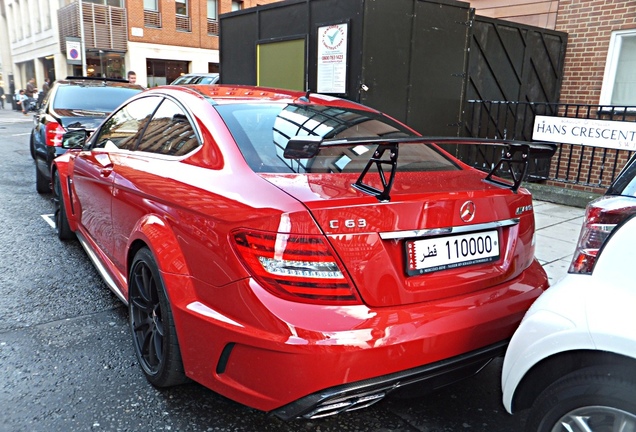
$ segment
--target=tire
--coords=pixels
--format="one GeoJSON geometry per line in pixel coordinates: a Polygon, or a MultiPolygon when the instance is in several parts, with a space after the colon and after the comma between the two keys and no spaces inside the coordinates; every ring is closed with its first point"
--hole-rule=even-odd
{"type": "Polygon", "coordinates": [[[146,248],[142,248],[136,253],[131,267],[129,279],[129,319],[135,352],[140,365],[148,381],[156,387],[168,387],[188,382],[184,370],[172,312],[165,288],[155,261],[150,251],[146,248]]]}
{"type": "Polygon", "coordinates": [[[36,175],[36,191],[40,194],[47,194],[51,193],[50,181],[40,171],[37,165],[37,160],[35,165],[36,175]]]}
{"type": "Polygon", "coordinates": [[[68,221],[65,207],[62,194],[61,186],[59,178],[59,174],[56,170],[54,174],[53,188],[55,207],[55,228],[58,238],[63,241],[75,238],[75,234],[70,228],[68,221]]]}
{"type": "Polygon", "coordinates": [[[29,145],[30,149],[30,153],[33,160],[35,160],[36,157],[35,152],[35,146],[33,134],[32,132],[30,139],[29,145]]]}
{"type": "Polygon", "coordinates": [[[626,368],[606,366],[599,366],[581,370],[565,376],[551,385],[540,395],[529,413],[526,430],[530,432],[598,432],[620,430],[636,430],[636,379],[633,372],[626,368]],[[623,425],[622,429],[614,428],[617,423],[623,425]]]}

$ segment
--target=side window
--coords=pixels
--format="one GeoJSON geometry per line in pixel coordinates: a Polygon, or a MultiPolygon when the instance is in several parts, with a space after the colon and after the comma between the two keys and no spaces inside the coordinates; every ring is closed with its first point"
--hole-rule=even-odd
{"type": "Polygon", "coordinates": [[[180,156],[187,154],[199,146],[199,142],[197,138],[196,134],[185,113],[176,103],[168,99],[164,100],[150,122],[136,150],[167,155],[180,156]]]}
{"type": "Polygon", "coordinates": [[[103,148],[109,150],[123,149],[126,150],[133,150],[144,128],[162,99],[159,97],[155,96],[138,99],[124,106],[110,118],[106,122],[98,132],[98,136],[93,141],[92,148],[103,148]]]}

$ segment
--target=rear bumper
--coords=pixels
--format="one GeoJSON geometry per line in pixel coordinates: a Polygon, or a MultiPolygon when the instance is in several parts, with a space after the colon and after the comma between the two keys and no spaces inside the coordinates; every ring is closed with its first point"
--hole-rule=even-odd
{"type": "Polygon", "coordinates": [[[44,148],[44,152],[39,152],[36,148],[35,160],[37,168],[45,178],[51,178],[51,168],[53,160],[59,156],[67,152],[67,150],[61,147],[45,146],[44,148]]]}
{"type": "Polygon", "coordinates": [[[420,367],[359,382],[337,386],[314,393],[271,412],[283,420],[298,418],[313,419],[355,410],[369,406],[381,400],[393,391],[417,384],[419,391],[423,390],[431,391],[475,374],[485,367],[493,358],[503,356],[509,341],[503,341],[496,344],[456,357],[420,367]]]}
{"type": "Polygon", "coordinates": [[[384,308],[370,308],[364,305],[334,306],[295,303],[275,297],[252,280],[244,280],[218,288],[182,275],[162,273],[171,299],[183,361],[188,377],[231,399],[254,408],[274,413],[281,418],[316,417],[367,406],[382,398],[385,394],[415,383],[434,389],[476,373],[494,357],[500,356],[529,306],[548,286],[547,275],[536,261],[515,280],[467,295],[432,302],[384,308]],[[342,404],[338,407],[330,406],[335,401],[342,404]]]}

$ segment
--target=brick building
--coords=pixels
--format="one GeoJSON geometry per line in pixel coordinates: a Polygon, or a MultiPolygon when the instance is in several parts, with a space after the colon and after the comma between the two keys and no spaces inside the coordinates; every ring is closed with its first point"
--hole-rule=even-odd
{"type": "Polygon", "coordinates": [[[564,77],[561,89],[561,103],[569,103],[610,105],[627,105],[636,106],[636,2],[628,0],[471,0],[471,6],[476,8],[478,14],[551,29],[568,33],[568,41],[565,63],[564,77]]]}
{"type": "Polygon", "coordinates": [[[137,73],[138,81],[144,85],[153,86],[169,83],[181,74],[191,72],[217,72],[219,68],[218,18],[220,14],[273,2],[277,0],[245,0],[241,1],[225,0],[127,0],[126,5],[128,16],[128,49],[125,60],[129,70],[133,70],[137,73]]]}

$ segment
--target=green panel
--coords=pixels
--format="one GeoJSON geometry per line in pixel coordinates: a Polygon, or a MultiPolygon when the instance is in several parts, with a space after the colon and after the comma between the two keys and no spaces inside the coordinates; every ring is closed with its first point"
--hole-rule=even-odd
{"type": "Polygon", "coordinates": [[[305,82],[305,39],[297,39],[284,41],[264,43],[257,45],[257,85],[262,86],[279,88],[293,90],[304,91],[306,87],[305,82]]]}

